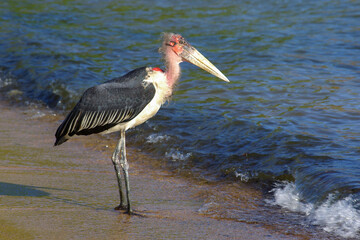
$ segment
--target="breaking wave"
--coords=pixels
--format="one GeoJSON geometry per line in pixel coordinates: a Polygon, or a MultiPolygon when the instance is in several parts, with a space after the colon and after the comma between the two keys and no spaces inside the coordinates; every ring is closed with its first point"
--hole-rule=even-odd
{"type": "Polygon", "coordinates": [[[336,201],[333,194],[328,195],[327,199],[320,205],[304,202],[294,183],[284,182],[277,185],[272,191],[274,194],[274,200],[267,201],[271,204],[280,206],[291,211],[303,213],[308,216],[308,218],[312,224],[320,226],[324,231],[333,233],[339,236],[347,238],[353,238],[359,236],[360,232],[360,211],[356,207],[356,200],[354,200],[352,195],[336,201]]]}

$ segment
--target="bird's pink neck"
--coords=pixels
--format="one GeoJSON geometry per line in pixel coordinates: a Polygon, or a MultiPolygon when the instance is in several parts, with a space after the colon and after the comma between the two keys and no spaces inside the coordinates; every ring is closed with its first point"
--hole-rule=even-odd
{"type": "Polygon", "coordinates": [[[172,93],[172,91],[176,84],[178,79],[180,78],[180,74],[181,72],[180,68],[180,64],[182,61],[181,57],[180,57],[176,54],[169,48],[167,51],[165,56],[166,70],[165,74],[167,78],[167,81],[168,85],[172,93]]]}

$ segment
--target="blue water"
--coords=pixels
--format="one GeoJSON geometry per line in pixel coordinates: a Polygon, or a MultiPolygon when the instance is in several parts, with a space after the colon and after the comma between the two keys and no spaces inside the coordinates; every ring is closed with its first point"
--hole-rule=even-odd
{"type": "MultiPolygon", "coordinates": [[[[118,76],[140,66],[162,67],[157,51],[161,31],[179,32],[212,62],[230,79],[231,83],[225,83],[205,72],[187,63],[182,63],[183,73],[175,94],[170,102],[164,105],[157,115],[146,124],[128,133],[128,143],[158,157],[169,168],[214,182],[226,180],[237,181],[258,185],[266,191],[270,189],[286,196],[298,196],[300,202],[311,205],[313,209],[309,216],[316,219],[312,223],[343,237],[356,237],[360,229],[360,127],[360,109],[359,105],[360,85],[360,2],[327,0],[313,1],[206,1],[73,1],[69,2],[53,1],[5,1],[0,2],[0,94],[14,102],[37,102],[57,111],[65,113],[72,108],[86,88],[118,76]],[[322,222],[315,212],[322,207],[328,207],[330,213],[343,201],[351,213],[335,223],[322,222]],[[293,187],[290,192],[276,184],[285,181],[288,187],[293,187]]],[[[289,209],[287,204],[274,198],[274,204],[289,209]]],[[[290,209],[296,212],[305,212],[298,209],[290,209]]]]}

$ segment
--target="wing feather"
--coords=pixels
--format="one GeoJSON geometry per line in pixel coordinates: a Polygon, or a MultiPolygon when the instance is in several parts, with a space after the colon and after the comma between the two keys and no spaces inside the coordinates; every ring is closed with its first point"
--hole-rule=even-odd
{"type": "Polygon", "coordinates": [[[117,125],[131,120],[137,116],[153,98],[155,94],[155,87],[151,84],[142,84],[147,74],[146,67],[135,70],[119,78],[114,79],[86,90],[80,100],[74,108],[68,115],[59,127],[55,135],[56,139],[55,145],[61,144],[69,139],[72,135],[86,135],[103,132],[117,125]]]}

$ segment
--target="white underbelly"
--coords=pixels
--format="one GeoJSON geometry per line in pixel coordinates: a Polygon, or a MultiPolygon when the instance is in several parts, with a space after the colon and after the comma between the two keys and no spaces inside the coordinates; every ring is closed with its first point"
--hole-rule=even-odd
{"type": "Polygon", "coordinates": [[[105,134],[117,131],[123,130],[127,130],[131,128],[135,127],[143,123],[152,117],[157,113],[161,106],[162,105],[157,102],[155,96],[152,101],[133,119],[128,122],[121,123],[103,132],[102,134],[105,134]]]}
{"type": "Polygon", "coordinates": [[[131,128],[135,127],[143,123],[152,117],[157,113],[161,106],[166,100],[169,95],[170,90],[167,84],[165,74],[156,71],[152,71],[152,73],[145,81],[154,84],[156,90],[155,94],[153,98],[137,116],[131,120],[127,122],[121,123],[101,133],[104,134],[122,130],[127,130],[131,128]]]}
{"type": "Polygon", "coordinates": [[[133,119],[127,123],[125,125],[125,130],[135,127],[143,123],[155,115],[161,107],[162,103],[158,101],[156,94],[154,97],[148,105],[133,119]]]}

